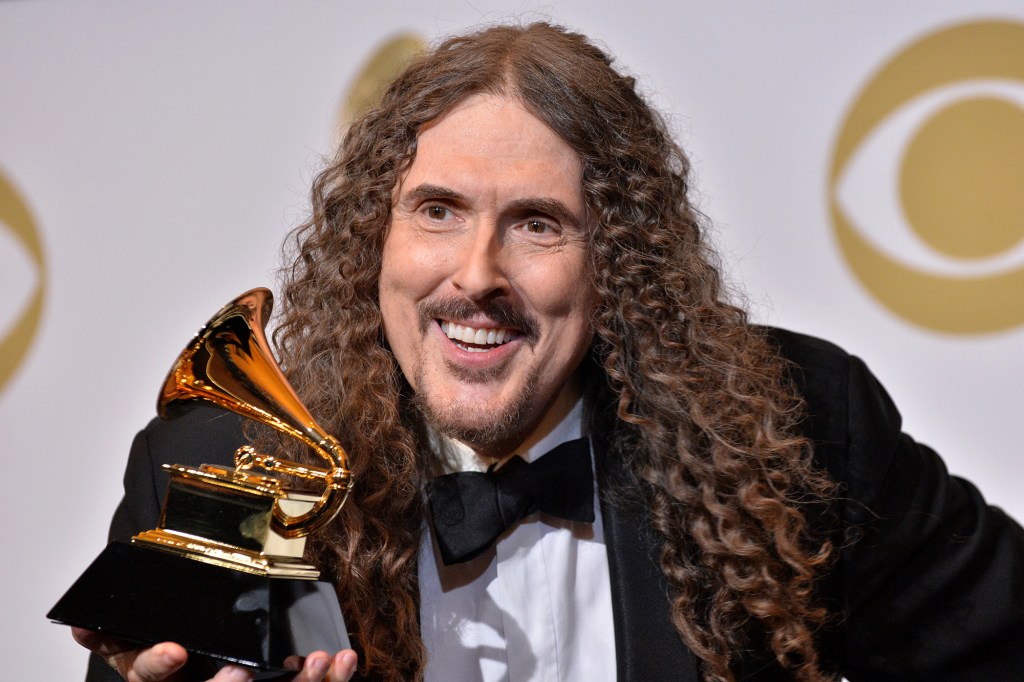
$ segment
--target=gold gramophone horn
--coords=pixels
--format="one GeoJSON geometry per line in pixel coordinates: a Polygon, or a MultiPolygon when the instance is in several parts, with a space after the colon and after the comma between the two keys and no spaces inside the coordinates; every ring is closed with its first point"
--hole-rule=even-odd
{"type": "Polygon", "coordinates": [[[288,382],[271,352],[264,330],[272,310],[273,298],[269,289],[257,288],[243,294],[219,311],[199,332],[179,356],[166,380],[158,400],[158,412],[161,417],[173,417],[190,403],[208,402],[272,427],[306,444],[324,460],[324,467],[314,467],[259,453],[249,446],[242,446],[235,454],[236,469],[243,472],[257,466],[269,472],[275,472],[323,483],[323,492],[310,510],[298,516],[290,516],[275,502],[271,527],[285,538],[296,538],[312,533],[330,522],[340,510],[352,485],[347,455],[337,440],[322,429],[310,414],[288,382]]]}

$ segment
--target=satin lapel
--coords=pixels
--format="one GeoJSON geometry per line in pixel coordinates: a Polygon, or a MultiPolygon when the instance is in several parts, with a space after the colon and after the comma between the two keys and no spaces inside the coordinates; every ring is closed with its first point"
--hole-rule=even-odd
{"type": "Polygon", "coordinates": [[[657,563],[657,545],[646,522],[646,511],[637,504],[612,503],[604,493],[611,483],[622,476],[620,464],[606,456],[607,446],[602,435],[593,435],[592,440],[594,449],[606,546],[608,557],[612,595],[618,680],[622,682],[658,682],[662,680],[677,682],[700,682],[693,656],[671,623],[667,585],[657,563]]]}

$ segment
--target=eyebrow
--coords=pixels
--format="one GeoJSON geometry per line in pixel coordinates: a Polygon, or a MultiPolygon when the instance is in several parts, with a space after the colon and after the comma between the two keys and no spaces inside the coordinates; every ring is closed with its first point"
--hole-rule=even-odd
{"type": "Polygon", "coordinates": [[[556,199],[544,197],[517,199],[505,207],[505,211],[517,215],[525,216],[531,214],[540,213],[552,216],[559,222],[571,227],[580,227],[582,218],[577,216],[562,202],[556,199]]]}
{"type": "Polygon", "coordinates": [[[400,197],[400,201],[404,202],[411,201],[421,201],[431,199],[444,200],[461,203],[466,201],[466,197],[460,193],[448,188],[441,186],[429,184],[422,184],[400,197]]]}
{"type": "MultiPolygon", "coordinates": [[[[563,201],[548,197],[528,197],[515,200],[502,207],[502,212],[522,216],[538,213],[550,215],[560,222],[576,227],[580,226],[582,222],[582,217],[576,216],[563,201]]],[[[450,188],[431,184],[421,184],[400,197],[400,203],[415,202],[433,199],[449,201],[455,203],[464,203],[468,201],[464,195],[450,188]]]]}

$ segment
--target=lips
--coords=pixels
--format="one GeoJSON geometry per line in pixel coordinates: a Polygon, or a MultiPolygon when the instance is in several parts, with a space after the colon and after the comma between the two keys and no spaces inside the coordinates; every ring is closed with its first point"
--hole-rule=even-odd
{"type": "Polygon", "coordinates": [[[443,333],[459,347],[470,352],[485,352],[509,342],[520,336],[520,332],[515,329],[504,327],[489,328],[483,327],[474,327],[460,324],[447,320],[442,319],[437,321],[443,333]]]}

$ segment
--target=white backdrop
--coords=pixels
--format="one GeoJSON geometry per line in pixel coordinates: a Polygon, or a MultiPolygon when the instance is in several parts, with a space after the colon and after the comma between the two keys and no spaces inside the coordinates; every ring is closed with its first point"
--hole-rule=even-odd
{"type": "MultiPolygon", "coordinates": [[[[926,34],[957,24],[995,19],[1024,23],[1024,6],[1015,0],[826,3],[806,2],[490,2],[269,2],[58,2],[0,1],[0,177],[15,188],[42,243],[42,266],[0,221],[0,342],[24,312],[37,281],[45,284],[41,323],[24,358],[0,357],[16,368],[0,390],[2,618],[0,644],[6,679],[78,680],[86,657],[71,641],[67,629],[47,623],[44,613],[104,546],[106,525],[121,494],[120,478],[131,437],[154,413],[155,396],[170,362],[197,327],[226,300],[255,285],[273,284],[280,238],[305,215],[308,184],[329,150],[338,109],[361,66],[381,43],[401,31],[431,39],[487,20],[548,18],[578,28],[606,45],[662,106],[693,158],[702,209],[713,219],[731,279],[747,295],[756,319],[830,338],[868,360],[901,407],[908,431],[942,451],[951,469],[976,481],[992,502],[1023,518],[1019,396],[1024,375],[1024,327],[983,334],[950,334],[913,325],[875,301],[848,267],[838,247],[828,211],[828,173],[833,146],[844,117],[862,88],[889,58],[926,34]]],[[[1002,306],[1024,306],[1021,292],[1011,292],[1002,306]]]]}

